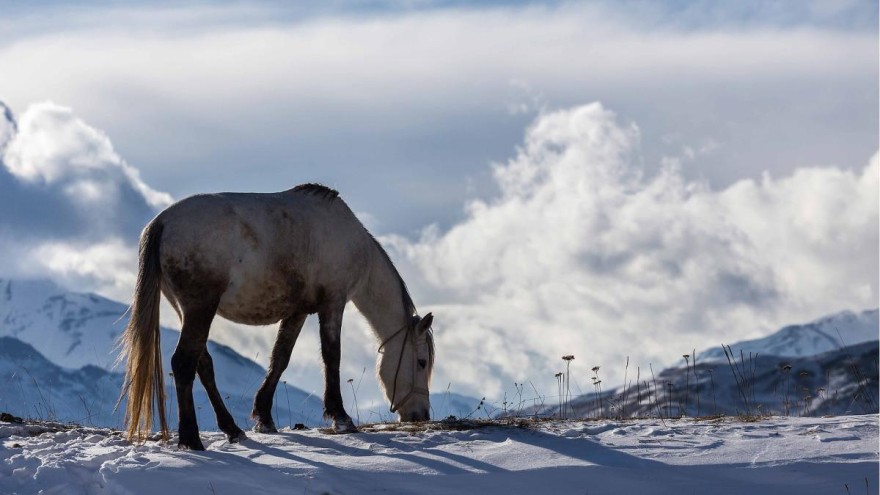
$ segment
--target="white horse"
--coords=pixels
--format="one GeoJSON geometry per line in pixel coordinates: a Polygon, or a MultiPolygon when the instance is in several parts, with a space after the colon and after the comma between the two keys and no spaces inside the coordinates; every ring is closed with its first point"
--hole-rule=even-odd
{"type": "Polygon", "coordinates": [[[271,413],[272,400],[280,376],[286,368],[303,323],[309,314],[318,313],[325,382],[324,413],[338,433],[356,430],[344,408],[340,388],[340,335],[344,307],[351,300],[367,319],[380,343],[376,370],[393,411],[404,421],[428,420],[430,407],[428,388],[434,361],[431,313],[420,319],[405,284],[388,256],[334,190],[316,184],[305,184],[283,192],[267,194],[228,193],[192,196],[169,207],[148,224],[141,235],[138,274],[130,321],[123,335],[120,359],[126,359],[126,376],[121,396],[129,395],[125,418],[129,440],[142,440],[151,430],[155,406],[163,439],[168,439],[159,333],[159,294],[164,294],[178,313],[182,323],[180,338],[171,361],[179,408],[179,447],[202,450],[191,391],[196,373],[202,381],[216,414],[219,427],[233,443],[246,437],[227,410],[215,383],[212,360],[205,346],[215,313],[240,324],[265,325],[281,321],[267,375],[254,400],[255,431],[277,432],[271,413]]]}

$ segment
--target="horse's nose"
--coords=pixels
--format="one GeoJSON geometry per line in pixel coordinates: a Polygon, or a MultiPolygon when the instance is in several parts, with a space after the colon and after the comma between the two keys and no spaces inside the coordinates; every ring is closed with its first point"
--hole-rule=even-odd
{"type": "Polygon", "coordinates": [[[430,418],[429,411],[426,409],[421,411],[415,411],[410,414],[410,421],[428,421],[430,418]]]}

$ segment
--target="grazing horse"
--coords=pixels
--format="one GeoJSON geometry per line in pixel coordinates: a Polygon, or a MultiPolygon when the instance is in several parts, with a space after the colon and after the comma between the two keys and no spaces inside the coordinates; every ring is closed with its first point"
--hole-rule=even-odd
{"type": "Polygon", "coordinates": [[[138,274],[129,323],[122,337],[120,359],[126,359],[126,375],[121,397],[128,396],[125,418],[129,440],[143,440],[151,431],[155,407],[163,440],[168,439],[159,328],[159,294],[164,294],[179,315],[183,327],[171,363],[179,408],[179,447],[202,451],[192,394],[193,383],[197,373],[216,413],[218,426],[232,443],[246,438],[226,408],[215,383],[213,365],[205,344],[215,313],[240,324],[265,325],[281,321],[266,378],[255,396],[253,411],[256,432],[277,432],[271,413],[273,395],[307,315],[318,313],[325,383],[324,412],[337,432],[357,431],[344,408],[340,388],[340,335],[344,307],[351,300],[366,318],[380,342],[377,373],[385,393],[401,421],[429,420],[428,386],[434,361],[431,313],[420,319],[405,284],[388,256],[335,191],[317,184],[305,184],[277,194],[226,193],[191,196],[167,208],[148,224],[141,235],[138,274]]]}

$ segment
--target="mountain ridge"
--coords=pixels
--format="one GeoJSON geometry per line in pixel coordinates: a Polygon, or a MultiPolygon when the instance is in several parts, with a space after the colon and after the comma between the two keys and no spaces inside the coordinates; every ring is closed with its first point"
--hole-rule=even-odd
{"type": "MultiPolygon", "coordinates": [[[[880,325],[878,318],[878,308],[856,312],[847,310],[823,317],[807,323],[787,325],[765,337],[738,342],[731,345],[737,350],[741,350],[747,354],[751,352],[782,357],[806,357],[879,339],[878,329],[880,325]]],[[[697,361],[727,361],[723,351],[720,346],[697,353],[697,361]]]]}
{"type": "MultiPolygon", "coordinates": [[[[22,404],[31,404],[22,411],[16,411],[15,403],[5,402],[11,414],[30,415],[36,410],[45,416],[50,412],[53,420],[71,421],[79,420],[89,407],[80,407],[82,386],[71,385],[73,379],[91,370],[95,380],[105,384],[114,393],[88,392],[97,398],[93,419],[106,426],[121,426],[121,414],[111,411],[122,386],[123,374],[116,367],[115,342],[124,329],[127,306],[95,294],[69,292],[49,280],[25,281],[0,279],[0,336],[8,347],[20,350],[34,365],[35,370],[46,369],[52,372],[38,373],[25,367],[11,355],[0,353],[0,397],[19,397],[22,404]],[[24,381],[14,379],[22,373],[32,376],[24,381]],[[52,407],[49,399],[64,406],[52,407]]],[[[231,414],[243,428],[251,425],[251,401],[266,372],[262,366],[225,345],[209,340],[208,347],[214,362],[217,385],[231,414]]],[[[323,424],[323,405],[320,398],[286,383],[279,383],[273,412],[279,425],[291,422],[315,426],[323,424]]],[[[210,428],[216,420],[204,389],[198,384],[194,389],[194,400],[198,408],[206,412],[200,413],[199,421],[210,428]]],[[[179,331],[161,327],[161,343],[164,368],[170,371],[170,359],[179,336],[179,331]]],[[[176,424],[176,404],[173,380],[165,379],[166,394],[170,399],[166,406],[171,424],[176,424]]]]}

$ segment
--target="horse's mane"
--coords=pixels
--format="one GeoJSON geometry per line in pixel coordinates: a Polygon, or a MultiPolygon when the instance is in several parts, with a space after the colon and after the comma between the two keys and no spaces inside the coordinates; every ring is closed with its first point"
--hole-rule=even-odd
{"type": "MultiPolygon", "coordinates": [[[[368,230],[364,227],[373,242],[395,276],[400,286],[400,290],[402,295],[402,303],[405,311],[412,315],[417,313],[415,305],[411,297],[405,282],[400,275],[390,257],[384,248],[368,230]]],[[[294,187],[291,191],[321,196],[325,200],[331,201],[339,198],[339,192],[333,189],[318,183],[306,183],[294,187]]]]}
{"type": "Polygon", "coordinates": [[[400,286],[403,306],[406,312],[411,315],[417,314],[415,305],[411,297],[406,284],[400,275],[387,252],[373,235],[367,231],[367,232],[383,258],[386,262],[394,274],[400,286]]]}
{"type": "MultiPolygon", "coordinates": [[[[373,235],[367,231],[379,251],[396,277],[399,284],[402,297],[402,302],[405,309],[410,315],[417,315],[417,310],[406,285],[386,251],[373,235]]],[[[429,364],[428,369],[430,374],[433,369],[435,357],[435,346],[432,331],[429,329],[425,335],[428,348],[428,354],[429,364]]]]}
{"type": "Polygon", "coordinates": [[[301,192],[307,194],[320,195],[323,199],[328,200],[336,199],[339,195],[338,191],[321,184],[313,183],[307,183],[296,186],[291,190],[294,192],[301,192]]]}

